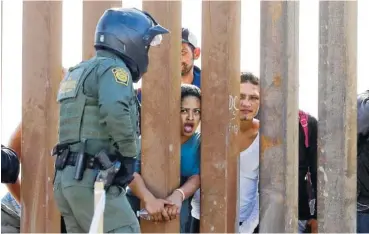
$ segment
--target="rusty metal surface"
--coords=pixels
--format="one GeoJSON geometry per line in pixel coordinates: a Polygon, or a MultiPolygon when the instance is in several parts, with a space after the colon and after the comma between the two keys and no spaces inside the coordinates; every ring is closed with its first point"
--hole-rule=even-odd
{"type": "Polygon", "coordinates": [[[356,159],[357,103],[356,99],[357,85],[357,7],[357,1],[320,1],[319,44],[319,114],[318,137],[318,210],[319,232],[329,233],[340,232],[351,233],[356,231],[356,159]]]}
{"type": "Polygon", "coordinates": [[[56,94],[60,80],[62,59],[62,1],[23,1],[23,44],[22,77],[22,171],[21,192],[22,208],[21,233],[60,232],[60,215],[54,201],[52,180],[54,176],[54,160],[50,155],[51,150],[57,139],[58,106],[56,102],[56,94]]]}
{"type": "Polygon", "coordinates": [[[202,118],[201,129],[202,133],[201,154],[201,206],[200,231],[206,233],[233,233],[238,231],[238,190],[239,146],[236,139],[239,131],[239,114],[238,110],[239,104],[240,80],[240,43],[241,1],[203,1],[202,6],[202,110],[202,118]]]}
{"type": "Polygon", "coordinates": [[[95,52],[94,45],[95,31],[97,23],[100,18],[106,9],[113,7],[122,7],[122,1],[99,1],[83,0],[82,27],[83,27],[82,38],[82,57],[84,61],[94,56],[95,52]]]}
{"type": "Polygon", "coordinates": [[[260,118],[261,122],[260,170],[260,232],[297,233],[298,164],[298,65],[299,3],[295,1],[284,2],[280,1],[261,1],[261,48],[260,60],[261,99],[260,118]]]}
{"type": "MultiPolygon", "coordinates": [[[[180,65],[181,27],[181,1],[143,1],[143,9],[149,12],[160,24],[169,29],[172,32],[163,36],[163,41],[160,47],[150,47],[150,62],[147,74],[144,75],[142,82],[142,176],[149,190],[157,197],[164,198],[168,196],[174,189],[179,187],[180,181],[180,97],[181,71],[180,65]]],[[[169,222],[156,224],[150,221],[141,220],[141,232],[179,233],[179,219],[169,222]]]]}

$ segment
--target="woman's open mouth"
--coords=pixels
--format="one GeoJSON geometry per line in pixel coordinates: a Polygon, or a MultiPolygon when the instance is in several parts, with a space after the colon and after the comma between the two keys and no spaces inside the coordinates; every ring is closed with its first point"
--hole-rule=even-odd
{"type": "Polygon", "coordinates": [[[192,133],[194,128],[194,124],[192,123],[185,123],[184,126],[184,132],[187,133],[192,133]]]}

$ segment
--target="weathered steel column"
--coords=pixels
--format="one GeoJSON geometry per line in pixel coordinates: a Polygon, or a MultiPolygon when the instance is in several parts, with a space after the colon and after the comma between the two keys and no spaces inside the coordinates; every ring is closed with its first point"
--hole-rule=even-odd
{"type": "Polygon", "coordinates": [[[23,1],[23,46],[22,69],[22,161],[22,172],[21,191],[22,209],[21,232],[41,233],[46,232],[60,232],[60,214],[54,202],[53,190],[54,166],[54,159],[50,155],[51,149],[57,141],[58,106],[56,100],[56,96],[60,80],[62,61],[62,1],[23,1]]]}
{"type": "Polygon", "coordinates": [[[261,52],[260,56],[261,102],[260,117],[261,123],[260,179],[260,232],[293,232],[297,232],[298,196],[298,65],[299,3],[295,1],[261,1],[261,52]]]}
{"type": "Polygon", "coordinates": [[[318,209],[319,231],[324,233],[341,232],[351,233],[356,231],[356,188],[357,181],[356,176],[357,166],[356,161],[357,153],[357,103],[356,99],[357,83],[357,1],[322,1],[320,5],[320,16],[319,31],[320,35],[319,48],[319,114],[318,137],[318,209]]]}
{"type": "Polygon", "coordinates": [[[106,9],[113,7],[122,7],[122,0],[110,1],[99,1],[83,0],[83,21],[82,28],[83,26],[82,41],[82,57],[84,61],[94,56],[95,52],[94,47],[94,39],[96,26],[98,21],[106,9]]]}
{"type": "Polygon", "coordinates": [[[241,1],[203,1],[202,7],[202,121],[201,125],[202,137],[201,160],[201,206],[200,231],[207,233],[233,233],[238,231],[238,179],[239,157],[240,153],[237,138],[239,130],[239,113],[240,73],[241,5],[241,1]]]}
{"type": "MultiPolygon", "coordinates": [[[[180,182],[180,97],[181,71],[180,64],[181,32],[181,1],[143,1],[143,9],[151,14],[160,24],[169,29],[171,33],[163,36],[163,41],[161,47],[150,47],[150,62],[147,74],[143,76],[142,84],[142,175],[145,182],[150,191],[156,196],[161,198],[165,198],[179,186],[180,182]]],[[[146,221],[141,219],[141,226],[142,232],[179,233],[179,220],[156,224],[151,221],[146,221]]]]}

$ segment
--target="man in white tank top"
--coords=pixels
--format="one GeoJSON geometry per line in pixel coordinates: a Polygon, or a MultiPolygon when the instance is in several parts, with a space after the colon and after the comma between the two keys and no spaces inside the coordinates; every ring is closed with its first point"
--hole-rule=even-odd
{"type": "MultiPolygon", "coordinates": [[[[251,73],[241,73],[240,96],[240,106],[239,110],[240,114],[240,129],[238,141],[239,141],[241,151],[240,154],[240,170],[239,199],[239,220],[240,224],[239,231],[241,233],[258,233],[259,213],[259,193],[258,189],[259,179],[259,121],[254,117],[258,114],[259,106],[260,94],[259,79],[251,73]]],[[[191,229],[191,233],[199,233],[200,215],[200,189],[194,195],[191,203],[192,209],[191,213],[192,217],[191,229]]]]}

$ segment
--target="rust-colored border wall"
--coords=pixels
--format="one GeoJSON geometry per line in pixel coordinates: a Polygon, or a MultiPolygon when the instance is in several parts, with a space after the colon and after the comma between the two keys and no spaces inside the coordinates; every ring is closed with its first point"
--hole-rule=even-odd
{"type": "Polygon", "coordinates": [[[205,233],[233,233],[238,231],[238,182],[237,178],[239,155],[239,146],[236,139],[239,131],[239,119],[240,67],[240,49],[241,1],[203,1],[202,6],[202,85],[202,118],[201,129],[202,133],[201,154],[201,207],[200,230],[205,233]]]}
{"type": "MultiPolygon", "coordinates": [[[[261,98],[260,212],[260,232],[295,232],[297,228],[298,122],[298,61],[299,3],[295,1],[261,1],[261,33],[260,64],[261,98]]],[[[357,1],[345,2],[320,2],[319,69],[318,206],[319,232],[356,232],[356,117],[357,1]]],[[[238,109],[239,101],[241,1],[202,1],[202,97],[201,232],[236,232],[238,227],[238,168],[239,148],[235,140],[238,134],[238,109]]],[[[57,139],[58,107],[56,97],[61,74],[62,52],[62,1],[23,1],[22,113],[22,186],[21,190],[22,208],[21,232],[60,232],[60,216],[53,199],[54,159],[49,154],[57,139]]],[[[179,130],[180,96],[180,67],[181,1],[143,1],[143,8],[151,14],[164,26],[170,29],[170,35],[164,35],[163,43],[159,48],[151,47],[150,52],[150,64],[148,73],[143,77],[142,100],[142,175],[148,187],[156,196],[164,198],[178,186],[180,181],[180,137],[179,130]]],[[[120,6],[122,1],[83,1],[83,60],[94,55],[93,42],[96,23],[104,10],[112,6],[120,6]]],[[[142,232],[179,232],[179,220],[157,224],[142,220],[142,232]]]]}
{"type": "Polygon", "coordinates": [[[326,233],[332,233],[339,232],[356,233],[356,222],[357,166],[356,162],[357,154],[357,64],[357,1],[321,1],[320,5],[319,36],[319,98],[318,153],[318,210],[319,232],[326,233]]]}
{"type": "Polygon", "coordinates": [[[23,156],[22,167],[21,195],[22,207],[21,232],[31,232],[35,233],[48,232],[60,232],[60,215],[56,207],[53,194],[54,160],[50,155],[51,150],[57,139],[58,106],[56,100],[56,96],[61,74],[62,54],[62,1],[23,1],[23,48],[22,71],[22,152],[23,156]]]}
{"type": "MultiPolygon", "coordinates": [[[[164,199],[180,185],[180,97],[181,71],[180,67],[181,35],[181,1],[143,1],[143,9],[147,11],[162,25],[170,30],[170,34],[163,35],[163,43],[158,47],[151,47],[149,52],[150,64],[148,69],[148,73],[144,75],[142,82],[142,175],[145,182],[150,191],[156,196],[164,199]]],[[[150,221],[141,220],[141,226],[142,232],[179,233],[179,219],[169,222],[156,224],[150,221]]]]}
{"type": "Polygon", "coordinates": [[[261,8],[260,80],[261,85],[260,132],[260,207],[260,233],[266,232],[293,233],[297,232],[298,176],[298,82],[299,16],[299,3],[295,1],[261,1],[261,8]]]}

